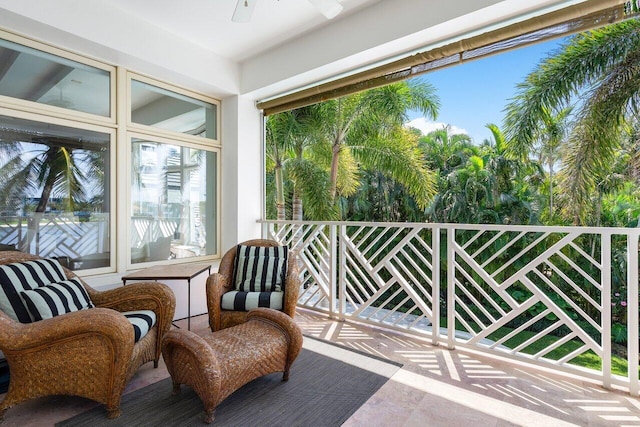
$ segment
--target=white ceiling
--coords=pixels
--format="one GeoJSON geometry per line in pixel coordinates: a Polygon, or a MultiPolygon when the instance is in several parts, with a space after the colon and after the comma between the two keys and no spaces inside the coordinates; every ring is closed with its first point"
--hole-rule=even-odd
{"type": "Polygon", "coordinates": [[[382,63],[413,52],[448,42],[471,34],[584,0],[340,0],[345,10],[329,21],[306,0],[258,0],[250,23],[231,22],[236,0],[0,0],[0,27],[119,66],[221,98],[238,95],[253,99],[263,99],[382,63]]]}
{"type": "MultiPolygon", "coordinates": [[[[252,56],[266,51],[282,43],[330,23],[308,0],[257,0],[250,23],[235,23],[231,21],[237,0],[109,0],[111,4],[123,12],[161,28],[172,34],[190,41],[221,56],[237,62],[241,62],[252,56]]],[[[339,0],[345,9],[334,19],[340,19],[380,0],[339,0]]]]}

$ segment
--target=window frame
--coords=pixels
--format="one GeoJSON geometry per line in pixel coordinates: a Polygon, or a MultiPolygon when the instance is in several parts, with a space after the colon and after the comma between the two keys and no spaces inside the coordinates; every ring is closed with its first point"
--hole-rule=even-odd
{"type": "Polygon", "coordinates": [[[198,261],[219,259],[221,255],[221,190],[222,186],[221,101],[194,91],[140,74],[127,69],[89,58],[37,40],[10,32],[0,28],[0,39],[38,50],[105,71],[109,74],[109,116],[103,116],[6,96],[0,94],[0,115],[109,134],[109,160],[113,166],[107,181],[109,188],[105,190],[105,196],[109,198],[109,265],[105,267],[91,268],[74,271],[81,277],[107,275],[157,264],[177,264],[198,261]],[[216,153],[215,178],[215,243],[216,253],[204,256],[131,264],[131,233],[131,142],[134,137],[161,143],[188,147],[216,153]],[[215,138],[208,138],[137,124],[131,122],[131,83],[132,79],[208,103],[215,106],[215,138]],[[122,161],[126,162],[126,168],[117,168],[122,161]]]}
{"type": "MultiPolygon", "coordinates": [[[[116,165],[117,140],[116,136],[117,132],[114,127],[101,126],[96,124],[71,120],[67,118],[52,117],[35,112],[30,112],[12,109],[2,106],[2,100],[0,100],[0,115],[21,119],[62,126],[104,133],[109,135],[109,160],[112,165],[116,165]]],[[[116,239],[111,237],[117,236],[117,229],[116,190],[117,177],[115,172],[116,168],[112,167],[108,178],[109,212],[109,266],[82,270],[73,270],[78,276],[105,274],[116,272],[116,239]]]]}
{"type": "Polygon", "coordinates": [[[105,71],[109,73],[109,116],[103,116],[54,106],[7,96],[0,95],[0,105],[8,105],[20,111],[35,112],[45,115],[61,118],[75,117],[80,121],[111,126],[116,126],[116,67],[105,63],[101,62],[69,52],[51,45],[20,36],[0,29],[0,39],[1,39],[31,48],[85,65],[90,66],[105,71]]]}
{"type": "Polygon", "coordinates": [[[221,191],[221,152],[220,148],[200,143],[196,144],[190,141],[183,140],[179,142],[174,136],[170,138],[160,135],[152,135],[145,133],[134,131],[128,131],[126,139],[126,176],[125,180],[128,191],[128,197],[126,199],[126,230],[125,237],[126,247],[125,251],[126,269],[129,270],[143,268],[159,264],[165,265],[170,264],[179,264],[189,262],[205,261],[220,258],[221,254],[220,246],[221,244],[221,217],[220,213],[221,191]],[[216,229],[215,242],[216,252],[211,254],[186,258],[178,258],[171,260],[151,261],[136,263],[132,263],[131,256],[131,247],[132,229],[131,222],[132,200],[131,196],[132,176],[132,141],[135,139],[143,139],[155,143],[174,145],[216,153],[216,200],[215,199],[216,212],[215,225],[216,229]]]}
{"type": "Polygon", "coordinates": [[[155,135],[164,136],[168,138],[178,138],[198,144],[212,144],[216,146],[221,146],[220,133],[221,114],[220,101],[214,98],[208,97],[178,86],[163,82],[144,75],[127,70],[126,75],[126,97],[127,101],[126,110],[126,125],[128,130],[140,132],[155,135]],[[133,122],[131,105],[132,95],[132,80],[134,80],[169,91],[207,103],[215,105],[216,109],[216,138],[196,136],[133,122]]]}

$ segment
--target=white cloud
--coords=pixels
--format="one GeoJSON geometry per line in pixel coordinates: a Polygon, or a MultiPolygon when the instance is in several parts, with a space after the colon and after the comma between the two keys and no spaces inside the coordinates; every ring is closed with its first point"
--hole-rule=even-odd
{"type": "Polygon", "coordinates": [[[450,128],[449,135],[461,134],[469,134],[466,130],[453,125],[449,125],[445,123],[439,122],[428,121],[426,118],[421,117],[410,121],[405,124],[405,126],[419,129],[423,135],[425,135],[433,131],[441,129],[449,126],[450,128]]]}

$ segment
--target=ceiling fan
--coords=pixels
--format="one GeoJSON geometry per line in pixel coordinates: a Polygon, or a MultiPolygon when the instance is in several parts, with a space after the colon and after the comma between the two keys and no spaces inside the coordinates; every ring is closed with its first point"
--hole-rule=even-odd
{"type": "MultiPolygon", "coordinates": [[[[328,19],[332,19],[342,11],[343,7],[337,0],[306,0],[311,4],[328,19]]],[[[242,23],[250,21],[257,0],[238,0],[236,6],[232,19],[233,22],[242,23]]]]}

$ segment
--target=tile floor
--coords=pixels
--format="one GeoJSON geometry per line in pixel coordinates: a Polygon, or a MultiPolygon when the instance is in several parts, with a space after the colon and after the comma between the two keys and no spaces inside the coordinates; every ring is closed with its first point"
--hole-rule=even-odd
{"type": "MultiPolygon", "coordinates": [[[[346,347],[402,363],[403,367],[346,422],[344,426],[494,426],[640,426],[640,400],[622,392],[608,391],[594,384],[528,368],[458,350],[452,351],[394,333],[349,323],[332,321],[311,311],[299,310],[296,320],[306,335],[332,341],[346,347]]],[[[3,426],[49,426],[90,408],[96,404],[83,398],[59,396],[36,399],[8,409],[3,426]]],[[[125,394],[168,376],[163,363],[157,370],[149,363],[142,367],[126,387],[125,394]]],[[[206,316],[192,317],[192,330],[205,333],[208,327],[206,316]]],[[[180,321],[179,326],[186,327],[186,321],[180,321]]]]}

